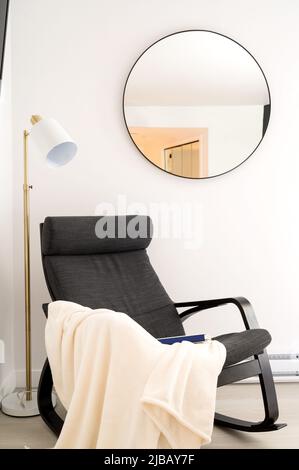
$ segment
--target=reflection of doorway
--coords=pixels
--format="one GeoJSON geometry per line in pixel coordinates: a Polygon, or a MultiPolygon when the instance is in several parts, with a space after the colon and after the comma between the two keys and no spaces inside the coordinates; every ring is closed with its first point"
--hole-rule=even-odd
{"type": "Polygon", "coordinates": [[[194,141],[170,147],[164,149],[164,160],[165,170],[171,173],[182,176],[187,177],[192,177],[196,178],[206,176],[206,169],[203,164],[201,152],[200,140],[194,141]]]}
{"type": "Polygon", "coordinates": [[[132,138],[136,145],[145,156],[152,162],[159,167],[167,171],[165,164],[165,157],[164,150],[190,143],[198,141],[199,143],[199,173],[195,174],[193,169],[193,177],[195,178],[208,177],[208,128],[166,128],[162,127],[158,128],[150,127],[130,127],[129,130],[132,138]]]}

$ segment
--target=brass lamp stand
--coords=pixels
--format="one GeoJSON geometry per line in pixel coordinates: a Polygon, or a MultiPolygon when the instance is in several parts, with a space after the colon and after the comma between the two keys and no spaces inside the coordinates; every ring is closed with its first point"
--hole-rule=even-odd
{"type": "Polygon", "coordinates": [[[26,401],[32,401],[32,377],[31,354],[31,297],[30,274],[30,191],[33,187],[28,184],[28,140],[29,132],[24,129],[24,173],[23,194],[24,242],[24,262],[25,284],[25,338],[26,360],[26,387],[25,391],[26,397],[26,401]]]}
{"type": "Polygon", "coordinates": [[[2,400],[2,411],[11,416],[25,417],[38,415],[39,413],[37,402],[37,390],[32,388],[31,334],[31,296],[30,273],[30,191],[33,187],[28,184],[28,137],[30,136],[35,141],[41,152],[46,158],[49,166],[56,167],[66,164],[74,157],[77,151],[77,146],[75,143],[58,122],[51,118],[44,119],[38,115],[31,116],[32,131],[24,130],[23,135],[24,169],[23,198],[24,249],[25,298],[25,345],[26,385],[23,391],[11,393],[2,400]]]}

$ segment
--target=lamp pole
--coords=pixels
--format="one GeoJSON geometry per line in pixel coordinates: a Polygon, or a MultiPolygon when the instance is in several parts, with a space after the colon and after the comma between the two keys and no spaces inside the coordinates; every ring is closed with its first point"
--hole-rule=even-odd
{"type": "Polygon", "coordinates": [[[24,226],[24,263],[25,285],[25,336],[26,358],[26,400],[28,401],[32,400],[32,383],[31,360],[31,302],[30,269],[30,191],[33,187],[28,184],[28,140],[29,132],[24,129],[24,173],[23,196],[24,226]]]}

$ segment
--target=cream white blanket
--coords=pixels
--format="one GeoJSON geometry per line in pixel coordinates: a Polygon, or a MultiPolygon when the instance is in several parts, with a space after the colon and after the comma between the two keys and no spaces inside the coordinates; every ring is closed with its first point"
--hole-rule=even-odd
{"type": "Polygon", "coordinates": [[[68,411],[61,434],[55,448],[136,448],[199,448],[210,441],[213,427],[217,378],[222,368],[226,354],[224,346],[216,341],[207,341],[197,345],[187,342],[165,345],[161,344],[133,320],[124,314],[104,309],[92,310],[74,303],[59,301],[50,303],[46,328],[46,347],[56,391],[62,403],[68,411]]]}

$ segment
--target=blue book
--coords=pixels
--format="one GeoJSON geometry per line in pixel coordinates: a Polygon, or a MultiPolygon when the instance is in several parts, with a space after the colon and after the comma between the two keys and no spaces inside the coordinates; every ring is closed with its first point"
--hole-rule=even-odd
{"type": "Polygon", "coordinates": [[[179,342],[188,341],[194,343],[202,342],[210,338],[207,335],[203,334],[196,334],[196,335],[176,336],[170,337],[160,338],[157,340],[163,344],[167,344],[170,345],[179,342]]]}

